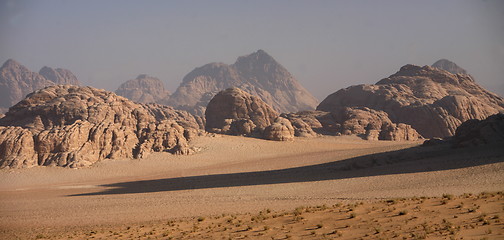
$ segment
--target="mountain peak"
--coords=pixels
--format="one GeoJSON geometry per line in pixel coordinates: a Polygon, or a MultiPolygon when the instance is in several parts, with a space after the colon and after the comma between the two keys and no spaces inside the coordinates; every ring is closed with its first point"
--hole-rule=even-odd
{"type": "Polygon", "coordinates": [[[2,68],[5,68],[20,67],[20,66],[25,67],[22,65],[18,62],[13,59],[8,59],[2,66],[2,68]]]}
{"type": "Polygon", "coordinates": [[[441,59],[437,61],[431,66],[433,67],[447,71],[453,74],[467,74],[467,71],[459,66],[453,62],[446,59],[441,59]]]}

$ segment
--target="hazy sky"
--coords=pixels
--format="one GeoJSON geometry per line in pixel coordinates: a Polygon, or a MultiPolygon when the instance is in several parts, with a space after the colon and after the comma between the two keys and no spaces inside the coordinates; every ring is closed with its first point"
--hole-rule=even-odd
{"type": "Polygon", "coordinates": [[[157,77],[164,82],[168,90],[173,92],[186,74],[195,68],[211,62],[233,63],[238,56],[249,54],[259,49],[265,50],[284,66],[310,91],[320,100],[329,94],[341,88],[360,83],[373,83],[394,73],[404,64],[430,65],[440,58],[452,60],[472,74],[480,84],[492,91],[504,96],[504,1],[307,1],[278,0],[274,1],[189,1],[124,1],[103,0],[89,1],[50,0],[40,1],[0,0],[0,62],[13,58],[36,72],[43,66],[68,68],[85,84],[113,91],[123,82],[144,73],[157,77]]]}

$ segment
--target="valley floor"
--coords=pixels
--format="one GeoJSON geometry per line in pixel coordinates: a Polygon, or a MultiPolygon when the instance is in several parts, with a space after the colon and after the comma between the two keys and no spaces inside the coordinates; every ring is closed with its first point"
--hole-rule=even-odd
{"type": "Polygon", "coordinates": [[[500,238],[504,231],[498,216],[502,217],[504,203],[502,193],[477,195],[483,191],[494,192],[504,190],[504,148],[493,146],[452,150],[449,146],[420,147],[418,142],[363,141],[355,137],[325,137],[306,139],[298,138],[292,142],[276,142],[250,138],[217,135],[213,137],[199,137],[191,144],[199,149],[199,153],[189,156],[175,156],[160,152],[141,160],[107,160],[85,169],[69,169],[50,167],[0,171],[0,238],[18,238],[137,238],[235,238],[257,237],[262,238],[363,238],[422,237],[424,233],[434,237],[465,236],[500,238]],[[390,203],[383,200],[398,199],[390,203]],[[454,198],[465,193],[473,194],[454,198]]]}

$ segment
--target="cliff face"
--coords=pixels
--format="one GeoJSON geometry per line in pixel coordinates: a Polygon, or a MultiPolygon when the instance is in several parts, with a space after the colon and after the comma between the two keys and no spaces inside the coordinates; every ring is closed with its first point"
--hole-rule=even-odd
{"type": "Polygon", "coordinates": [[[459,125],[463,122],[470,119],[484,119],[489,116],[504,111],[504,99],[484,89],[476,83],[470,75],[461,73],[453,74],[439,68],[424,66],[405,65],[396,73],[387,78],[381,80],[373,85],[357,85],[342,89],[330,95],[320,103],[316,110],[331,112],[337,112],[346,107],[365,107],[370,109],[382,111],[387,113],[392,122],[409,124],[423,136],[427,138],[452,136],[459,125]]]}
{"type": "Polygon", "coordinates": [[[4,118],[0,119],[0,167],[9,167],[13,168],[50,165],[54,166],[75,167],[89,166],[95,162],[107,158],[141,158],[152,152],[167,151],[176,154],[188,154],[192,151],[187,143],[199,126],[192,115],[164,106],[138,104],[110,92],[89,87],[82,87],[67,85],[57,85],[48,87],[31,93],[24,99],[9,109],[4,118]]]}
{"type": "Polygon", "coordinates": [[[311,110],[315,108],[317,101],[287,70],[263,50],[260,50],[256,52],[246,56],[239,57],[235,63],[231,65],[220,63],[211,63],[195,69],[184,77],[183,81],[177,90],[173,94],[166,103],[173,106],[181,107],[185,109],[196,107],[205,107],[211,98],[208,95],[212,96],[222,90],[233,87],[237,87],[248,93],[259,97],[265,102],[273,107],[276,111],[283,112],[291,112],[305,110],[311,110]]]}

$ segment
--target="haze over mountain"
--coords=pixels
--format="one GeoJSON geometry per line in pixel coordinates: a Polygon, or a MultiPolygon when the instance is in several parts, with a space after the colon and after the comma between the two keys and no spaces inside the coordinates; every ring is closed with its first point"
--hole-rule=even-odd
{"type": "Polygon", "coordinates": [[[127,98],[135,102],[142,103],[158,103],[167,98],[170,94],[165,88],[163,82],[157,78],[149,76],[145,74],[141,74],[135,79],[130,80],[120,85],[119,88],[114,92],[119,95],[127,98]]]}
{"type": "Polygon", "coordinates": [[[305,110],[313,110],[317,104],[317,100],[279,63],[263,50],[259,50],[251,54],[239,57],[234,64],[230,65],[222,63],[210,63],[195,69],[186,75],[180,85],[166,103],[172,106],[184,108],[188,110],[196,106],[201,107],[206,107],[211,97],[220,91],[232,87],[237,87],[251,94],[260,98],[279,112],[293,112],[305,110]]]}

